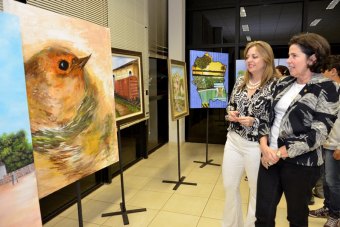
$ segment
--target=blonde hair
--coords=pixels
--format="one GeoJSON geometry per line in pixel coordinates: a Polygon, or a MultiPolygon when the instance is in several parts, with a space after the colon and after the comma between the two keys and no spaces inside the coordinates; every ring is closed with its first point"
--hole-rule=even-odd
{"type": "MultiPolygon", "coordinates": [[[[250,48],[255,47],[258,52],[263,59],[265,63],[265,69],[261,79],[260,88],[264,85],[274,77],[278,78],[279,76],[275,68],[273,51],[271,47],[267,42],[261,41],[254,41],[248,43],[244,51],[244,56],[246,56],[250,48]]],[[[250,78],[250,74],[248,70],[246,70],[243,83],[240,84],[240,89],[244,89],[247,83],[249,82],[250,78]]]]}

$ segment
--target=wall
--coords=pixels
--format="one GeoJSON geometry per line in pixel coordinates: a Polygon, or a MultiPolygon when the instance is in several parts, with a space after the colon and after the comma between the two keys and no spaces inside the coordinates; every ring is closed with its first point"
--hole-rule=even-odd
{"type": "MultiPolygon", "coordinates": [[[[168,39],[169,59],[172,59],[181,61],[185,61],[185,0],[169,0],[168,3],[168,35],[169,33],[168,39]]],[[[171,120],[171,108],[169,104],[169,142],[177,142],[177,122],[171,120]]],[[[183,117],[179,122],[180,143],[183,143],[185,140],[185,122],[183,117]]]]}

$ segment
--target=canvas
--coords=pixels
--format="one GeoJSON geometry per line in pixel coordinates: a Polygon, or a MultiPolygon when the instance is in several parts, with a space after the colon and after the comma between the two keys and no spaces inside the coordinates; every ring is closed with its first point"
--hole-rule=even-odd
{"type": "Polygon", "coordinates": [[[113,99],[114,95],[111,68],[111,53],[109,29],[80,19],[64,16],[32,6],[9,0],[5,0],[4,5],[4,10],[19,16],[23,42],[23,52],[25,67],[26,82],[35,164],[37,173],[39,196],[41,198],[63,187],[118,161],[117,137],[115,120],[114,103],[113,99]]]}
{"type": "Polygon", "coordinates": [[[120,49],[112,48],[112,73],[114,81],[115,103],[115,108],[116,118],[117,124],[131,124],[145,117],[145,113],[143,91],[143,86],[142,53],[140,52],[124,50],[120,49]]]}
{"type": "Polygon", "coordinates": [[[177,120],[189,114],[188,99],[187,79],[186,68],[185,62],[178,61],[170,59],[168,62],[169,78],[170,99],[171,109],[171,114],[172,120],[177,120]]]}
{"type": "Polygon", "coordinates": [[[0,202],[0,226],[12,227],[23,226],[37,227],[42,226],[39,203],[36,176],[33,161],[33,153],[27,104],[23,57],[22,54],[21,37],[18,17],[5,13],[0,13],[0,69],[1,73],[0,94],[0,202]]]}
{"type": "Polygon", "coordinates": [[[229,68],[228,63],[228,53],[224,53],[203,51],[190,50],[190,108],[226,108],[228,101],[228,72],[229,68]]]}

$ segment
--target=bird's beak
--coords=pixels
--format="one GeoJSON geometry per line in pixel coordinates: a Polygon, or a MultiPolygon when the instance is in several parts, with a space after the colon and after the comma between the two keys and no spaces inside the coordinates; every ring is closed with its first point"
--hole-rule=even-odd
{"type": "Polygon", "coordinates": [[[83,68],[91,56],[91,53],[89,56],[82,58],[78,59],[77,63],[76,64],[79,68],[83,68]]]}

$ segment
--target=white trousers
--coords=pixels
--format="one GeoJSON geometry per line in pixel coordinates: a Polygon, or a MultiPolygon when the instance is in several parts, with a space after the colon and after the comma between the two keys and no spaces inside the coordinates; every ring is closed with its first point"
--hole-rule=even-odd
{"type": "Polygon", "coordinates": [[[231,130],[228,134],[224,150],[224,154],[222,167],[223,181],[226,195],[225,198],[225,205],[224,210],[223,227],[253,227],[255,220],[256,196],[257,180],[261,154],[258,142],[252,142],[243,138],[231,130]],[[250,190],[247,218],[243,226],[242,204],[240,190],[240,183],[245,169],[250,190]]]}

